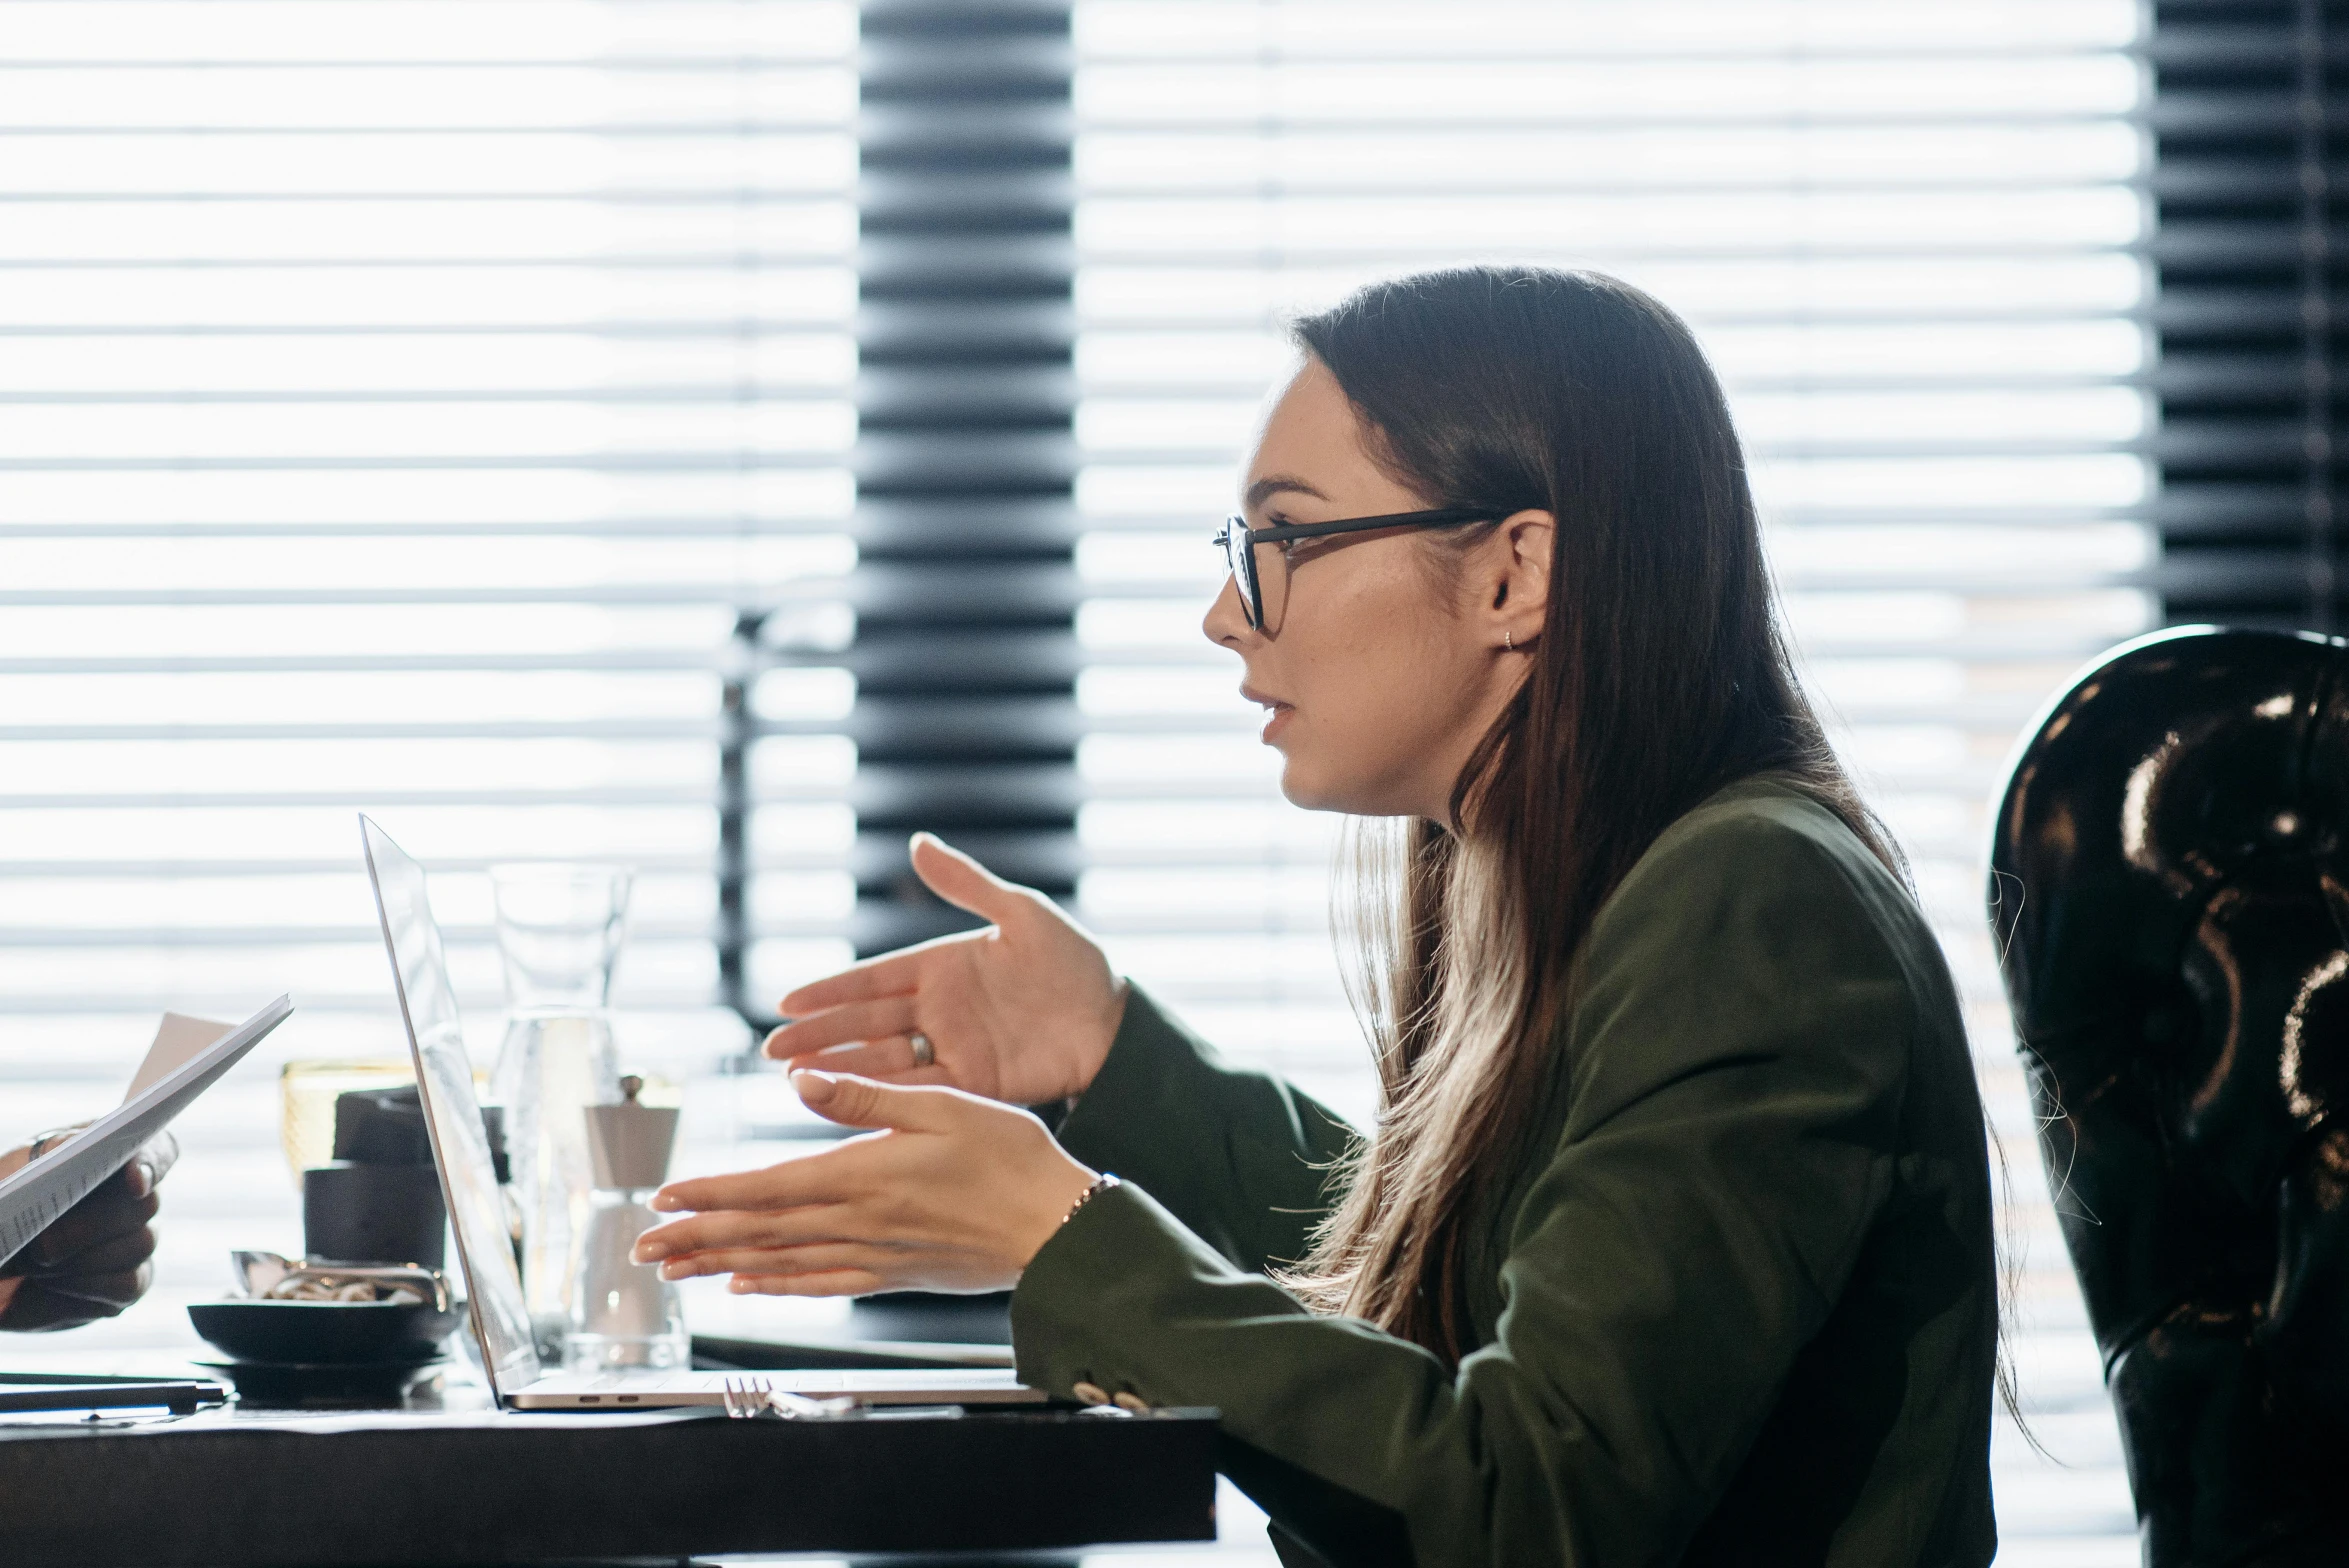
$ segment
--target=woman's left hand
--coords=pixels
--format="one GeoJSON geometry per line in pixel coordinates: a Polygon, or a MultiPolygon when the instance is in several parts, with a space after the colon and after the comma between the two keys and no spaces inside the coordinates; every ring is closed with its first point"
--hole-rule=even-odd
{"type": "Polygon", "coordinates": [[[694,1212],[643,1234],[635,1248],[638,1263],[659,1262],[664,1279],[731,1273],[733,1291],[812,1296],[855,1295],[906,1288],[969,1293],[1009,1288],[1095,1179],[1096,1174],[1068,1155],[1032,1113],[941,1086],[899,1087],[847,1075],[801,1070],[792,1077],[803,1101],[829,1121],[876,1130],[821,1152],[758,1170],[670,1183],[651,1200],[655,1210],[694,1212]]]}

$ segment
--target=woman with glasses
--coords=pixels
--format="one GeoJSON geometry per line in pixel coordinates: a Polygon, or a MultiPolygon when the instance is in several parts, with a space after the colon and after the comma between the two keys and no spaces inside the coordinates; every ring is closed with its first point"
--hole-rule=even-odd
{"type": "Polygon", "coordinates": [[[1640,291],[1593,274],[1481,267],[1375,285],[1296,327],[1302,363],[1265,418],[1223,546],[1232,571],[1204,631],[1239,658],[1292,802],[1364,820],[1360,919],[1381,1114],[1369,1138],[1278,1079],[1228,1067],[1050,904],[925,837],[914,848],[922,877],[991,928],[882,958],[794,992],[768,1045],[819,1113],[878,1133],[772,1169],[674,1184],[655,1205],[690,1213],[640,1243],[671,1277],[730,1273],[734,1290],[814,1295],[1008,1288],[1021,1377],[1070,1399],[1219,1409],[1228,1471],[1267,1511],[1289,1562],[1982,1565],[1994,1554],[1987,1456],[1998,1320],[1984,1121],[1953,986],[1887,837],[1840,769],[1790,671],[1739,447],[1719,387],[1685,326],[1640,291]],[[1056,1139],[1021,1106],[1073,1101],[1056,1139]]]}

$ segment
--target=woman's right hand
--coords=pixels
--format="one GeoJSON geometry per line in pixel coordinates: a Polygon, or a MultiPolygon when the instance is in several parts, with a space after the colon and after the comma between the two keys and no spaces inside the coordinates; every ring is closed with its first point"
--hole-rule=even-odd
{"type": "Polygon", "coordinates": [[[909,1084],[943,1084],[1008,1103],[1033,1106],[1083,1093],[1106,1057],[1125,1008],[1126,989],[1093,939],[1040,893],[1004,881],[926,832],[911,840],[912,868],[940,898],[992,922],[988,929],[946,937],[880,957],[799,988],[782,999],[781,1010],[790,1021],[766,1038],[764,1054],[791,1065],[909,1084]],[[931,1042],[935,1064],[917,1067],[910,1036],[918,1031],[931,1042]]]}

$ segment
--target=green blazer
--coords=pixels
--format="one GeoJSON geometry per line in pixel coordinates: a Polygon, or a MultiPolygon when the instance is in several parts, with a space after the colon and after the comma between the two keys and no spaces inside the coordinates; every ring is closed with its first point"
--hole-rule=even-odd
{"type": "Polygon", "coordinates": [[[1068,1397],[1080,1382],[1156,1404],[1220,1409],[1225,1471],[1266,1510],[1288,1563],[1823,1565],[1987,1565],[1996,1547],[1987,1462],[1996,1337],[1996,1283],[1983,1117],[1953,984],[1915,902],[1833,815],[1781,785],[1757,778],[1724,790],[1664,832],[1601,910],[1578,957],[1573,1006],[1557,1042],[1554,1087],[1526,1153],[1529,1173],[1497,1207],[1470,1304],[1478,1345],[1457,1367],[1359,1320],[1313,1314],[1262,1271],[1301,1257],[1330,1202],[1325,1170],[1355,1135],[1336,1115],[1272,1077],[1231,1068],[1136,988],[1105,1065],[1060,1132],[1074,1155],[1125,1180],[1081,1208],[1033,1259],[1011,1302],[1022,1379],[1068,1397]]]}

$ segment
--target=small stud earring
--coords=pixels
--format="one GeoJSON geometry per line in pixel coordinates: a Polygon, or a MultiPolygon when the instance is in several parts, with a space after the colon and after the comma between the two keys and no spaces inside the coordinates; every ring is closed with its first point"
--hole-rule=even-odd
{"type": "Polygon", "coordinates": [[[1509,651],[1513,651],[1513,635],[1508,629],[1504,629],[1504,648],[1509,651]]]}

